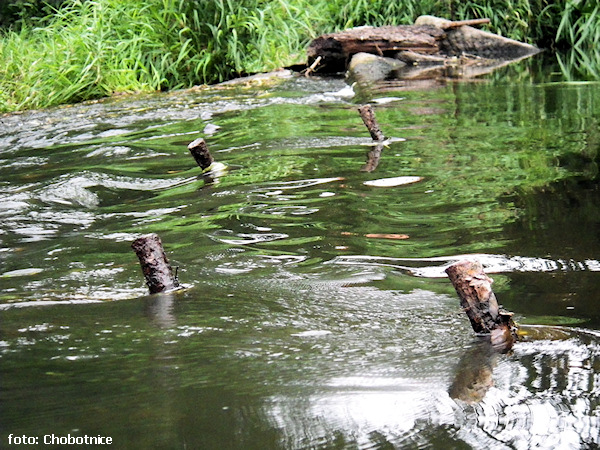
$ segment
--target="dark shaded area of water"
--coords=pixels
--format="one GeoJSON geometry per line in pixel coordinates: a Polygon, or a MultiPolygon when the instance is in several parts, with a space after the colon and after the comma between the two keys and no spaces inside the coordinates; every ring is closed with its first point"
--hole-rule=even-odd
{"type": "Polygon", "coordinates": [[[478,82],[450,82],[425,89],[398,89],[375,95],[375,110],[384,133],[392,138],[374,172],[361,172],[371,140],[356,111],[358,98],[342,80],[291,79],[118,99],[0,118],[0,368],[2,416],[1,445],[10,449],[9,435],[35,437],[43,449],[45,436],[111,436],[114,448],[492,448],[593,448],[600,445],[600,326],[598,152],[600,141],[600,84],[562,82],[530,61],[478,82]],[[444,272],[446,265],[465,257],[480,259],[493,278],[497,297],[522,325],[524,338],[509,355],[493,354],[475,337],[444,272]],[[148,297],[131,243],[137,235],[158,232],[185,290],[148,297]],[[185,146],[197,137],[205,137],[216,159],[229,169],[203,178],[185,146]]]}

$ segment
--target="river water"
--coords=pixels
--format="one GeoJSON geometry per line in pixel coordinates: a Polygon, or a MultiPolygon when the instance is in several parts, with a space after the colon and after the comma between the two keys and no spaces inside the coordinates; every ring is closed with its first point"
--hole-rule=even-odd
{"type": "Polygon", "coordinates": [[[0,117],[0,368],[2,416],[1,448],[29,440],[28,448],[61,448],[68,438],[111,437],[113,449],[254,449],[397,448],[582,449],[600,446],[600,202],[598,176],[600,137],[600,83],[564,81],[559,73],[532,60],[475,81],[389,86],[375,95],[353,90],[342,80],[287,78],[161,94],[126,97],[0,117]],[[524,338],[507,354],[496,354],[474,334],[443,269],[464,257],[481,260],[501,304],[514,313],[524,338]],[[149,296],[131,241],[150,231],[159,234],[184,290],[149,296]],[[357,105],[371,99],[383,132],[390,138],[374,171],[363,171],[371,139],[357,112],[357,105]],[[187,150],[187,143],[204,136],[215,159],[227,167],[204,176],[187,150]]]}

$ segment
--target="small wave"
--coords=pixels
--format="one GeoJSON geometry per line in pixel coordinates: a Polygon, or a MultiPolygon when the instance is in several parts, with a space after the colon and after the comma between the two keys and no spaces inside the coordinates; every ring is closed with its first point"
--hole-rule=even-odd
{"type": "Polygon", "coordinates": [[[238,256],[233,256],[234,260],[230,260],[222,263],[216,267],[215,271],[224,274],[233,275],[250,272],[257,269],[262,269],[270,267],[274,267],[292,265],[301,263],[306,260],[306,256],[292,255],[258,255],[248,256],[243,253],[239,253],[238,256]]]}
{"type": "Polygon", "coordinates": [[[331,331],[327,330],[309,330],[305,331],[291,334],[291,336],[296,337],[320,337],[328,335],[332,333],[331,331]]]}
{"type": "Polygon", "coordinates": [[[220,230],[213,234],[212,238],[221,242],[232,245],[244,245],[268,242],[276,240],[288,238],[289,236],[283,233],[239,233],[235,234],[232,230],[220,230]],[[224,237],[226,236],[235,236],[234,238],[224,237]]]}
{"type": "Polygon", "coordinates": [[[422,258],[400,258],[354,255],[338,256],[328,262],[329,264],[350,265],[369,265],[394,268],[412,276],[431,278],[443,278],[447,277],[445,270],[449,265],[465,259],[478,260],[483,266],[486,273],[537,272],[600,271],[600,262],[596,260],[579,261],[562,259],[555,260],[543,258],[486,254],[464,254],[451,256],[422,258]],[[435,265],[428,265],[422,263],[440,263],[435,265]]]}
{"type": "Polygon", "coordinates": [[[101,173],[84,171],[74,175],[70,174],[61,176],[58,180],[37,190],[37,197],[43,202],[85,207],[91,209],[96,208],[100,202],[99,196],[88,189],[94,187],[103,187],[108,189],[149,191],[162,190],[179,186],[193,180],[180,178],[164,179],[143,179],[131,177],[110,175],[101,173]]]}
{"type": "Polygon", "coordinates": [[[371,137],[334,136],[322,137],[300,137],[296,136],[293,138],[285,138],[274,140],[267,144],[266,148],[271,149],[278,149],[282,148],[291,149],[318,149],[320,148],[329,149],[337,147],[364,146],[374,145],[371,137]]]}
{"type": "MultiPolygon", "coordinates": [[[[332,177],[328,178],[320,178],[297,180],[285,182],[279,182],[271,184],[265,189],[262,189],[270,192],[274,190],[283,190],[300,189],[317,185],[321,184],[330,183],[336,181],[342,181],[345,179],[342,177],[332,177]]],[[[256,190],[261,191],[260,188],[256,190]]]]}
{"type": "Polygon", "coordinates": [[[11,168],[39,167],[47,163],[49,158],[38,157],[34,156],[29,156],[27,157],[16,157],[10,160],[2,160],[1,164],[4,169],[11,168]]]}
{"type": "Polygon", "coordinates": [[[402,185],[411,184],[421,181],[423,178],[419,176],[401,176],[399,177],[385,178],[367,181],[363,182],[364,185],[374,187],[394,187],[402,185]]]}
{"type": "Polygon", "coordinates": [[[72,300],[62,300],[58,301],[50,300],[40,300],[19,302],[9,303],[0,304],[0,310],[7,310],[13,308],[43,307],[45,306],[68,305],[79,305],[97,303],[102,303],[102,300],[88,299],[74,299],[72,300]]]}
{"type": "Polygon", "coordinates": [[[26,268],[24,269],[18,269],[10,271],[5,272],[0,274],[0,278],[11,278],[18,277],[35,275],[40,273],[44,271],[44,269],[40,268],[26,268]]]}

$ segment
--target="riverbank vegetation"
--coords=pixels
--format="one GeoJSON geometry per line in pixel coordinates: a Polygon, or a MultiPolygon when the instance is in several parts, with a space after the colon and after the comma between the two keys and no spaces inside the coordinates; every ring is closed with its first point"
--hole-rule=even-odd
{"type": "Polygon", "coordinates": [[[119,92],[168,90],[221,81],[240,75],[265,71],[305,61],[305,48],[310,40],[320,34],[360,25],[408,24],[421,14],[431,14],[456,20],[489,16],[492,31],[546,48],[572,48],[569,63],[590,76],[599,78],[600,6],[585,0],[405,0],[394,2],[383,0],[131,0],[124,2],[117,0],[54,0],[49,4],[14,1],[4,5],[3,17],[12,17],[0,24],[0,112],[37,108],[103,97],[119,92]]]}

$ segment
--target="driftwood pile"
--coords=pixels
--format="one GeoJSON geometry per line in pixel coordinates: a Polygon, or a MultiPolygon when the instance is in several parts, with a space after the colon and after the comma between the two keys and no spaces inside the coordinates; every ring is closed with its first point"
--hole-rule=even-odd
{"type": "Polygon", "coordinates": [[[434,26],[414,26],[359,27],[337,33],[327,34],[321,36],[312,41],[307,51],[309,64],[313,63],[317,58],[321,58],[320,62],[315,71],[329,73],[345,71],[352,56],[358,53],[367,53],[395,58],[399,52],[410,51],[422,54],[434,54],[440,52],[440,41],[444,35],[444,31],[434,26]]]}
{"type": "Polygon", "coordinates": [[[391,78],[411,79],[444,77],[471,77],[491,72],[497,68],[540,52],[536,47],[475,28],[471,25],[489,24],[489,19],[478,19],[463,21],[451,21],[431,16],[420,16],[413,25],[372,27],[365,26],[323,35],[312,41],[307,51],[308,63],[307,73],[331,74],[349,71],[349,75],[357,81],[375,82],[391,78]],[[375,56],[365,59],[365,54],[375,56]]]}

